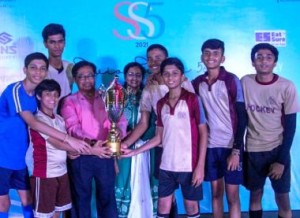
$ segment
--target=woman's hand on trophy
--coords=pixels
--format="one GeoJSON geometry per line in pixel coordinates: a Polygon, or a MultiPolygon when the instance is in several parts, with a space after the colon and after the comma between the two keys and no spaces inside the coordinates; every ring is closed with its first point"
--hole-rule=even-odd
{"type": "Polygon", "coordinates": [[[122,148],[121,146],[121,151],[122,153],[120,157],[122,158],[126,158],[131,157],[135,155],[136,155],[136,151],[135,149],[131,149],[126,147],[127,148],[122,148]]]}
{"type": "Polygon", "coordinates": [[[77,139],[68,135],[67,133],[64,139],[64,140],[62,141],[67,143],[79,153],[81,154],[82,153],[89,153],[90,151],[90,145],[86,142],[82,140],[77,139]]]}

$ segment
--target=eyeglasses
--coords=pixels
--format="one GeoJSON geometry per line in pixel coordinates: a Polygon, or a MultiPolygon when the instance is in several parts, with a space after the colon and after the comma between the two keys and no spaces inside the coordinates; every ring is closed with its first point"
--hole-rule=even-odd
{"type": "Polygon", "coordinates": [[[142,78],[142,74],[140,73],[129,72],[125,75],[132,78],[134,77],[137,78],[142,78]]]}
{"type": "Polygon", "coordinates": [[[90,74],[88,75],[78,75],[76,78],[81,81],[83,81],[87,79],[94,79],[95,78],[95,74],[90,74]]]}

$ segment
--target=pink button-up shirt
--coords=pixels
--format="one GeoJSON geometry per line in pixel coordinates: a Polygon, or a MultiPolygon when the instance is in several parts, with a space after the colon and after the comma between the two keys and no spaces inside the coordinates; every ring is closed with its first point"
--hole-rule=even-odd
{"type": "MultiPolygon", "coordinates": [[[[106,140],[108,133],[110,125],[107,114],[105,110],[105,105],[102,99],[98,93],[95,94],[93,101],[89,101],[82,93],[79,92],[67,97],[64,102],[61,112],[62,116],[65,120],[67,132],[76,138],[82,139],[87,138],[89,139],[106,140]]],[[[126,136],[126,131],[127,123],[126,119],[123,115],[117,125],[121,132],[122,136],[126,136]]]]}

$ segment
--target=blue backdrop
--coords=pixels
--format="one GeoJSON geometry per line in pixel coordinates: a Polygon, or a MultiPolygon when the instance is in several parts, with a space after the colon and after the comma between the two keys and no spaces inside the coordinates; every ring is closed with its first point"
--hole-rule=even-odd
{"type": "MultiPolygon", "coordinates": [[[[254,44],[260,42],[268,42],[277,46],[280,53],[279,59],[275,72],[293,81],[299,87],[298,62],[300,58],[300,51],[299,39],[300,33],[298,12],[300,8],[300,0],[267,0],[259,1],[255,0],[239,1],[229,0],[225,1],[211,0],[202,1],[186,0],[164,0],[142,1],[118,1],[114,0],[106,1],[95,0],[79,1],[63,1],[59,0],[43,1],[0,0],[0,94],[9,83],[23,79],[22,69],[24,57],[29,53],[36,51],[46,52],[42,41],[41,32],[44,26],[51,22],[63,24],[67,32],[64,59],[72,61],[78,57],[92,61],[97,65],[100,73],[97,77],[97,85],[106,84],[111,80],[113,73],[122,71],[125,64],[134,60],[146,64],[145,55],[146,47],[153,43],[161,43],[167,47],[171,56],[177,56],[183,60],[187,70],[186,74],[188,78],[192,79],[205,70],[200,60],[200,48],[204,40],[211,38],[221,38],[225,43],[225,52],[226,60],[223,66],[240,77],[254,71],[250,61],[250,51],[254,44]]],[[[292,179],[291,202],[293,209],[300,209],[300,193],[299,189],[300,179],[299,171],[300,163],[297,159],[300,154],[299,140],[300,140],[299,123],[292,149],[292,179]]],[[[273,193],[269,183],[267,184],[263,201],[265,210],[276,210],[273,193]]],[[[201,203],[201,212],[211,212],[209,184],[204,183],[204,199],[201,203]]],[[[16,194],[11,192],[12,202],[11,216],[20,216],[20,203],[16,194]]],[[[248,192],[241,187],[242,210],[248,210],[248,192]]],[[[180,203],[180,212],[184,213],[183,207],[180,203]]],[[[181,199],[180,192],[175,194],[181,199]]]]}

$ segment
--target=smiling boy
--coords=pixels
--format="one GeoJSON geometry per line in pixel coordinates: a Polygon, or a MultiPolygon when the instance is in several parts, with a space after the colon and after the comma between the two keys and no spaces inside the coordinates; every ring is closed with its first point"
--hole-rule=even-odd
{"type": "Polygon", "coordinates": [[[300,109],[296,89],[293,83],[273,72],[278,60],[279,53],[276,47],[267,43],[261,43],[254,46],[251,51],[251,56],[252,66],[256,69],[256,74],[246,75],[241,80],[245,98],[246,107],[248,118],[248,124],[246,140],[246,148],[244,164],[245,182],[245,186],[250,192],[249,218],[262,218],[262,200],[264,185],[267,177],[270,179],[275,195],[276,203],[278,207],[278,217],[291,218],[292,214],[290,206],[289,194],[291,182],[291,167],[290,150],[295,132],[296,126],[296,116],[300,109]]]}

